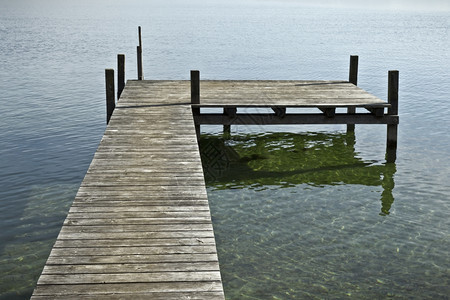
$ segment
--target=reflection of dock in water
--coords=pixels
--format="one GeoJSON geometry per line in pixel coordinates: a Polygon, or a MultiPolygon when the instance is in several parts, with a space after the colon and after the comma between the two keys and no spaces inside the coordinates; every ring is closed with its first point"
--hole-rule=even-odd
{"type": "Polygon", "coordinates": [[[354,147],[355,137],[353,132],[346,133],[306,133],[302,134],[284,133],[274,133],[240,136],[234,136],[227,139],[218,136],[208,135],[202,135],[200,141],[200,147],[204,172],[207,184],[219,188],[235,188],[269,186],[290,187],[301,184],[317,186],[348,184],[371,186],[379,186],[383,188],[381,196],[382,205],[381,214],[388,214],[394,199],[392,193],[394,185],[395,164],[375,165],[358,157],[354,147]]]}

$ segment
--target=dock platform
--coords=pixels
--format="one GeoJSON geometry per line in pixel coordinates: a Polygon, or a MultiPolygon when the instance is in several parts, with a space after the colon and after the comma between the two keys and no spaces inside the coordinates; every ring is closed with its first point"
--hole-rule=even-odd
{"type": "Polygon", "coordinates": [[[142,80],[128,81],[114,109],[108,117],[109,123],[106,130],[33,293],[33,299],[224,299],[219,263],[197,139],[201,124],[221,124],[225,126],[236,124],[260,125],[279,124],[387,124],[387,160],[395,160],[398,117],[398,71],[390,71],[388,101],[384,101],[368,93],[347,81],[257,81],[199,80],[199,71],[191,71],[191,80],[142,80]],[[265,113],[238,112],[241,107],[265,107],[273,111],[265,113]],[[288,108],[318,108],[317,113],[291,113],[288,108]],[[222,108],[220,112],[203,112],[203,108],[222,108]],[[335,111],[343,108],[347,111],[339,113],[335,111]],[[355,110],[364,109],[364,114],[355,110]]]}

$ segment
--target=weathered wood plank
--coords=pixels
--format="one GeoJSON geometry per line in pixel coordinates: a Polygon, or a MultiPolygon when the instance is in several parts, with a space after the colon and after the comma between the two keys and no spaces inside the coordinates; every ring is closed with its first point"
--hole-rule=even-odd
{"type": "Polygon", "coordinates": [[[208,209],[203,211],[197,211],[193,212],[187,211],[149,211],[139,212],[141,211],[123,212],[118,211],[112,212],[102,212],[76,213],[70,212],[68,216],[71,218],[126,218],[180,218],[180,219],[192,217],[207,217],[210,215],[208,209]]]}
{"type": "Polygon", "coordinates": [[[182,231],[174,232],[176,231],[154,232],[102,232],[104,233],[92,232],[88,233],[84,232],[62,232],[58,235],[58,239],[86,240],[99,239],[156,239],[171,238],[175,239],[184,238],[214,238],[213,230],[206,230],[196,231],[190,230],[192,231],[182,231]]]}
{"type": "Polygon", "coordinates": [[[153,272],[183,272],[206,271],[219,271],[218,266],[215,262],[191,262],[189,263],[159,263],[137,264],[102,264],[80,265],[50,265],[45,267],[42,274],[48,275],[69,274],[93,274],[104,273],[109,274],[116,273],[114,274],[127,273],[140,273],[144,272],[148,273],[153,272]]]}
{"type": "Polygon", "coordinates": [[[208,217],[194,217],[184,218],[181,220],[178,218],[126,218],[114,219],[102,218],[94,219],[78,218],[74,218],[69,215],[64,224],[67,225],[92,226],[101,225],[142,225],[181,224],[203,224],[208,223],[212,220],[208,217]]]}
{"type": "Polygon", "coordinates": [[[97,197],[91,196],[85,196],[77,195],[73,203],[73,206],[129,206],[131,202],[135,206],[142,206],[157,205],[162,206],[166,205],[195,206],[204,205],[208,205],[208,200],[200,199],[198,198],[203,198],[205,196],[191,197],[193,196],[180,200],[179,197],[162,196],[148,197],[150,196],[141,197],[137,200],[131,200],[123,199],[123,197],[105,196],[106,197],[98,196],[97,197]]]}
{"type": "MultiPolygon", "coordinates": [[[[82,299],[109,300],[123,299],[140,300],[145,300],[149,299],[156,300],[177,300],[182,299],[199,300],[206,299],[211,300],[215,300],[224,299],[223,292],[217,292],[211,291],[201,292],[197,291],[193,292],[184,292],[137,292],[114,294],[107,294],[82,295],[82,299]]],[[[33,296],[33,299],[60,300],[79,300],[81,295],[62,295],[58,296],[52,295],[47,295],[43,296],[33,296]]]]}
{"type": "Polygon", "coordinates": [[[139,255],[183,254],[212,254],[216,253],[215,245],[201,245],[199,246],[155,246],[149,247],[145,246],[139,247],[102,247],[84,248],[80,247],[76,248],[53,248],[51,256],[63,257],[64,256],[106,256],[139,255]]]}
{"type": "Polygon", "coordinates": [[[206,191],[183,190],[181,191],[161,190],[165,192],[155,193],[154,190],[145,189],[138,191],[134,191],[119,189],[113,190],[118,187],[109,187],[111,190],[99,190],[95,188],[83,188],[83,191],[79,191],[76,196],[76,199],[80,198],[91,199],[97,199],[102,198],[108,200],[120,200],[127,199],[131,197],[136,198],[140,200],[150,199],[154,199],[161,200],[159,199],[180,200],[197,200],[201,199],[206,196],[206,191]]]}
{"type": "Polygon", "coordinates": [[[62,274],[52,275],[42,274],[39,280],[41,285],[52,284],[55,280],[62,284],[99,284],[107,282],[111,284],[118,283],[150,283],[173,282],[191,282],[220,281],[220,272],[216,271],[211,271],[191,272],[185,271],[187,272],[162,272],[140,273],[131,273],[109,274],[105,273],[99,274],[62,274]]]}
{"type": "MultiPolygon", "coordinates": [[[[201,211],[205,211],[209,212],[209,205],[195,206],[184,206],[173,204],[172,205],[160,206],[155,205],[153,206],[141,206],[137,207],[128,205],[126,206],[116,206],[112,207],[100,206],[92,205],[88,207],[84,206],[72,206],[69,211],[69,214],[78,213],[93,213],[100,212],[98,213],[117,212],[169,212],[182,212],[195,213],[201,211]]],[[[133,203],[132,201],[128,203],[133,203]]]]}
{"type": "Polygon", "coordinates": [[[126,224],[125,225],[119,224],[109,225],[84,225],[74,224],[69,221],[61,232],[66,233],[76,233],[80,232],[87,233],[100,233],[123,232],[164,232],[168,231],[172,232],[181,231],[191,231],[212,230],[212,226],[208,222],[200,223],[193,223],[183,222],[182,218],[179,223],[171,224],[149,224],[151,225],[143,224],[136,225],[134,224],[130,225],[126,224]]]}
{"type": "Polygon", "coordinates": [[[54,295],[77,295],[81,296],[86,295],[97,295],[101,294],[105,295],[118,294],[129,294],[136,293],[141,294],[170,292],[171,293],[210,292],[222,292],[222,285],[220,281],[200,281],[193,284],[190,282],[164,282],[142,283],[118,283],[112,284],[108,283],[90,284],[81,285],[73,284],[49,285],[43,285],[39,283],[35,290],[35,295],[39,296],[54,295]]]}
{"type": "Polygon", "coordinates": [[[79,255],[75,256],[50,256],[47,262],[47,265],[74,265],[97,264],[113,264],[115,263],[120,264],[124,263],[137,264],[147,264],[151,262],[158,263],[182,263],[205,262],[218,262],[217,254],[208,254],[202,253],[200,254],[170,254],[148,255],[116,255],[92,256],[94,255],[83,256],[79,255]]]}
{"type": "MultiPolygon", "coordinates": [[[[90,240],[88,245],[91,247],[107,247],[111,246],[116,247],[123,247],[131,245],[138,247],[143,246],[155,247],[156,246],[181,246],[208,245],[215,245],[215,241],[214,238],[185,238],[171,239],[165,238],[167,239],[104,239],[90,240]]],[[[86,247],[86,241],[82,240],[66,240],[60,239],[55,242],[54,247],[57,248],[65,248],[86,247]]]]}
{"type": "Polygon", "coordinates": [[[100,185],[106,188],[102,189],[99,189],[98,186],[80,186],[80,193],[84,192],[89,194],[87,195],[94,195],[101,194],[106,195],[110,194],[117,195],[125,195],[129,196],[133,195],[137,197],[144,194],[149,192],[154,193],[158,193],[162,195],[179,195],[180,199],[184,199],[184,195],[192,195],[196,190],[197,186],[194,184],[189,186],[165,185],[127,185],[117,186],[112,184],[110,185],[100,185]]]}
{"type": "Polygon", "coordinates": [[[139,185],[144,186],[162,186],[195,186],[196,183],[201,184],[204,182],[203,178],[194,179],[188,179],[186,176],[186,179],[174,178],[161,178],[153,177],[149,176],[148,178],[143,177],[135,178],[129,178],[125,177],[119,178],[115,181],[105,177],[91,176],[86,177],[93,180],[83,182],[82,186],[84,187],[93,186],[97,187],[106,186],[134,186],[139,185]],[[95,181],[103,178],[105,181],[95,181]]]}

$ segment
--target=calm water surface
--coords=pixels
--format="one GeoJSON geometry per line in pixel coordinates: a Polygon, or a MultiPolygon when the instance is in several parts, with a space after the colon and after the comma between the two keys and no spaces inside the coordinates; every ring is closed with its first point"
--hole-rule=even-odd
{"type": "Polygon", "coordinates": [[[347,135],[343,126],[233,126],[231,137],[222,137],[218,126],[203,127],[202,146],[204,165],[226,296],[230,299],[351,298],[446,299],[450,293],[450,231],[449,204],[450,104],[449,13],[394,12],[309,8],[290,1],[147,1],[43,1],[19,0],[0,2],[0,117],[0,299],[26,299],[30,296],[67,212],[105,129],[104,69],[114,67],[117,52],[127,55],[127,78],[135,78],[136,27],[143,26],[144,74],[147,79],[188,79],[190,69],[200,69],[204,79],[347,79],[349,54],[360,55],[359,86],[385,100],[388,69],[400,69],[400,121],[398,159],[396,164],[386,164],[384,160],[385,126],[358,126],[354,135],[347,135]],[[216,153],[221,159],[212,165],[205,153],[216,153]]]}

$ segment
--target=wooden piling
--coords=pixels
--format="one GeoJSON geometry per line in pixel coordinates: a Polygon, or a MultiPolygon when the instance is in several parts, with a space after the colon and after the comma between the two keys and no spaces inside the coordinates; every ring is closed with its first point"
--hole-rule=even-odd
{"type": "MultiPolygon", "coordinates": [[[[231,118],[235,118],[236,117],[237,109],[236,107],[227,107],[223,109],[224,116],[225,115],[231,118]]],[[[231,135],[231,125],[223,125],[223,134],[225,138],[229,138],[231,135]]]]}
{"type": "MultiPolygon", "coordinates": [[[[354,55],[351,55],[350,57],[349,78],[349,82],[355,85],[357,85],[358,73],[358,56],[354,55]]],[[[355,124],[347,124],[347,132],[354,132],[355,128],[355,124]]],[[[354,107],[351,107],[347,108],[347,113],[350,114],[355,114],[356,112],[356,108],[354,107]]]]}
{"type": "Polygon", "coordinates": [[[191,89],[191,104],[200,104],[200,72],[197,70],[192,70],[190,71],[191,89]]]}
{"type": "Polygon", "coordinates": [[[115,96],[114,75],[114,70],[112,69],[105,69],[105,74],[106,94],[106,100],[107,120],[107,124],[108,124],[113,112],[115,108],[115,96]]]}
{"type": "Polygon", "coordinates": [[[118,66],[118,77],[117,88],[118,86],[117,95],[117,99],[118,101],[120,97],[123,90],[125,86],[125,55],[123,54],[118,54],[117,58],[118,66]]]}
{"type": "MultiPolygon", "coordinates": [[[[197,70],[191,70],[190,72],[191,92],[191,104],[200,104],[200,72],[197,70]]],[[[193,107],[192,110],[194,116],[199,115],[200,113],[200,108],[193,107]]],[[[197,135],[197,139],[201,138],[200,137],[200,125],[196,124],[195,127],[197,135]]]]}
{"type": "Polygon", "coordinates": [[[349,78],[349,82],[355,84],[353,85],[357,85],[358,75],[358,56],[354,55],[352,55],[351,57],[350,55],[350,59],[349,78]]]}
{"type": "Polygon", "coordinates": [[[141,28],[139,25],[138,30],[139,46],[137,46],[137,66],[138,76],[138,80],[143,80],[143,76],[142,57],[142,43],[141,32],[141,28]]]}
{"type": "MultiPolygon", "coordinates": [[[[395,70],[391,70],[388,74],[388,103],[391,105],[388,109],[388,115],[398,115],[398,102],[399,80],[399,71],[395,70]]],[[[392,163],[396,161],[397,144],[398,128],[398,124],[387,124],[387,132],[386,155],[386,160],[388,163],[392,163]]]]}

